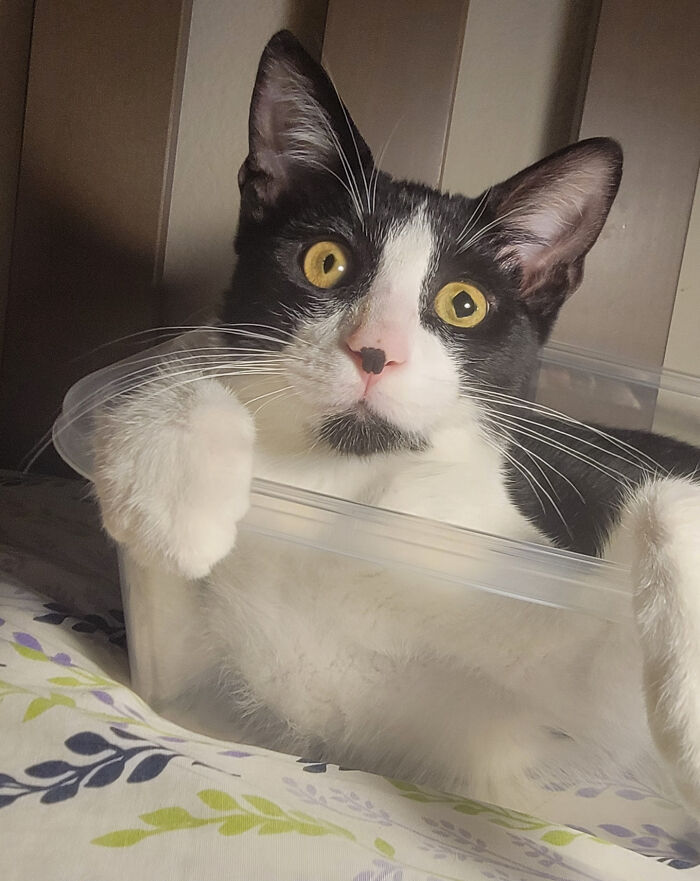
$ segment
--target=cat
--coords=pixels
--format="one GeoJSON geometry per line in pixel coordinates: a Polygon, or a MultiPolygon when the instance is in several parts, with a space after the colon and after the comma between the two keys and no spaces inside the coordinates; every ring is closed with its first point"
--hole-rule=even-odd
{"type": "Polygon", "coordinates": [[[631,773],[700,812],[700,484],[695,478],[700,451],[678,441],[641,432],[581,425],[523,400],[540,351],[564,302],[581,283],[584,259],[600,232],[621,181],[622,154],[615,141],[594,137],[563,149],[472,199],[393,179],[380,170],[326,74],[287,31],[273,36],[262,55],[251,101],[248,154],[239,173],[241,201],[234,274],[217,325],[161,357],[156,374],[101,411],[95,437],[95,484],[105,527],[142,575],[140,588],[163,577],[177,586],[152,620],[154,647],[165,652],[155,704],[196,701],[207,682],[228,737],[411,780],[528,810],[538,781],[631,773]],[[410,571],[389,572],[294,546],[271,545],[237,526],[248,508],[252,474],[333,496],[632,564],[635,621],[621,624],[476,591],[434,597],[410,571]]]}

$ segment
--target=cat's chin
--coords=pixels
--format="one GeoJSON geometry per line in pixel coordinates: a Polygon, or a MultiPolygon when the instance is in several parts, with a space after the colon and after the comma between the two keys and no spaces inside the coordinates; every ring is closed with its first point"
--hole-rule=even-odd
{"type": "Polygon", "coordinates": [[[374,412],[365,404],[361,402],[355,407],[339,414],[326,417],[321,424],[317,436],[338,452],[350,455],[365,456],[381,453],[391,453],[403,450],[420,451],[428,445],[427,439],[418,433],[406,431],[396,426],[374,412]]]}

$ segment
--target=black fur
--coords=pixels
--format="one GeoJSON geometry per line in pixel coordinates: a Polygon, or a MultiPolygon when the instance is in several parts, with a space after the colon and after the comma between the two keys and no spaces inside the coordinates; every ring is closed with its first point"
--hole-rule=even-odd
{"type": "Polygon", "coordinates": [[[643,431],[571,423],[527,410],[527,432],[512,430],[509,454],[533,475],[543,489],[533,489],[524,476],[510,461],[506,462],[511,497],[521,511],[560,547],[597,557],[604,549],[606,540],[617,521],[627,493],[645,483],[653,473],[682,477],[695,477],[700,471],[700,450],[680,441],[643,431]],[[541,439],[534,438],[532,432],[541,433],[541,439]],[[554,508],[553,498],[561,514],[554,508]],[[568,452],[558,447],[566,445],[568,452]]]}
{"type": "Polygon", "coordinates": [[[415,433],[410,434],[402,431],[361,405],[357,410],[327,418],[319,430],[319,437],[340,453],[352,455],[366,456],[379,453],[389,453],[407,449],[417,451],[424,449],[428,444],[426,439],[415,433]]]}

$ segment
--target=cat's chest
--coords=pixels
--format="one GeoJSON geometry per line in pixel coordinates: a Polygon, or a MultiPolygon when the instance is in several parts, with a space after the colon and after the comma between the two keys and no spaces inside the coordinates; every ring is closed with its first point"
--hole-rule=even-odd
{"type": "Polygon", "coordinates": [[[544,541],[540,532],[520,513],[508,494],[500,453],[483,440],[477,431],[466,427],[450,427],[437,434],[429,450],[363,457],[349,457],[316,448],[299,455],[280,456],[276,445],[263,433],[258,437],[254,473],[259,477],[358,502],[468,528],[524,540],[544,541]]]}

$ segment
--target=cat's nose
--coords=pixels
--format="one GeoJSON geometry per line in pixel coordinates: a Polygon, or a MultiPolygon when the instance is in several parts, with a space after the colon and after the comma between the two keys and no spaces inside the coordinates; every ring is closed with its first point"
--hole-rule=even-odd
{"type": "Polygon", "coordinates": [[[351,334],[346,341],[348,351],[359,369],[367,375],[379,375],[388,367],[396,366],[404,363],[407,358],[407,348],[400,338],[393,334],[368,333],[363,328],[351,334]]]}
{"type": "Polygon", "coordinates": [[[359,359],[362,370],[368,374],[380,374],[384,368],[387,362],[386,354],[384,350],[378,348],[364,347],[358,352],[352,350],[354,355],[359,359]]]}

